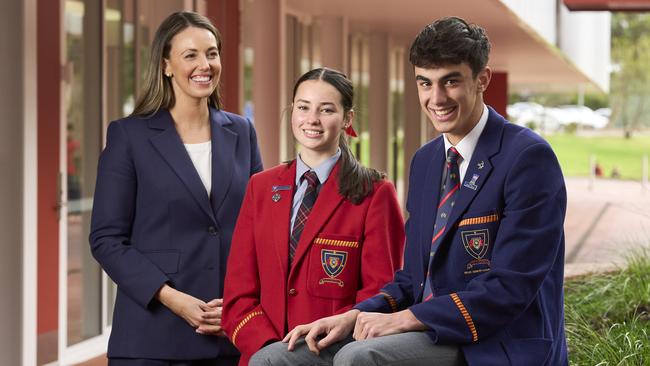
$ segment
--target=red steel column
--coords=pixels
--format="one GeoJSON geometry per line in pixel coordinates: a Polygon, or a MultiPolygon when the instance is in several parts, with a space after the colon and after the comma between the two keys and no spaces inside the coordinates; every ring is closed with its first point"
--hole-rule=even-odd
{"type": "Polygon", "coordinates": [[[38,140],[38,293],[38,307],[37,324],[38,334],[54,331],[58,328],[58,303],[59,253],[59,221],[57,207],[59,192],[58,176],[59,172],[60,140],[61,88],[61,9],[60,0],[38,0],[37,7],[37,72],[38,140]]]}
{"type": "Polygon", "coordinates": [[[224,109],[230,111],[237,113],[241,113],[241,107],[239,99],[240,75],[239,71],[240,57],[240,12],[238,0],[212,0],[207,2],[207,15],[212,21],[222,35],[222,49],[221,60],[222,64],[221,85],[221,92],[223,100],[224,109]]]}
{"type": "Polygon", "coordinates": [[[492,107],[500,114],[506,118],[506,110],[508,99],[508,91],[507,72],[499,72],[493,71],[490,83],[484,95],[484,99],[485,103],[492,107]]]}

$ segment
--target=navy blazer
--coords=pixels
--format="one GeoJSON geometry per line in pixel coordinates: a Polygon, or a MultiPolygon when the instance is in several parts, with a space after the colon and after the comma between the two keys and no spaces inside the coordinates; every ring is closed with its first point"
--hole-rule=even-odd
{"type": "Polygon", "coordinates": [[[419,149],[412,160],[407,206],[410,216],[406,228],[407,240],[403,270],[397,272],[392,282],[382,289],[383,294],[369,299],[357,306],[360,310],[389,312],[409,308],[419,320],[431,329],[427,332],[434,343],[459,344],[469,365],[554,365],[568,365],[564,328],[563,295],[564,237],[563,225],[566,208],[566,193],[564,181],[557,159],[547,142],[530,130],[509,123],[490,107],[488,121],[480,137],[463,180],[440,245],[433,258],[431,285],[435,296],[429,302],[421,302],[442,178],[445,153],[442,135],[419,149]]]}
{"type": "Polygon", "coordinates": [[[198,359],[239,354],[226,338],[198,334],[185,321],[153,298],[164,283],[204,301],[222,297],[223,285],[232,235],[249,177],[262,169],[255,131],[250,121],[234,114],[210,108],[212,151],[212,192],[209,196],[178,134],[169,110],[160,110],[150,118],[129,117],[110,123],[107,132],[107,142],[99,161],[91,224],[90,243],[92,254],[118,287],[107,357],[171,359],[198,359]]]}

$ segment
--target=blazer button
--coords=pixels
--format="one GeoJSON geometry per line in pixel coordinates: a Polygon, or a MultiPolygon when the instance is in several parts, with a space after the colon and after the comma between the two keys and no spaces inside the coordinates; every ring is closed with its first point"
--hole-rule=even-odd
{"type": "Polygon", "coordinates": [[[295,288],[291,288],[288,292],[289,295],[291,296],[295,296],[297,294],[297,290],[295,288]]]}
{"type": "Polygon", "coordinates": [[[423,287],[423,282],[421,282],[420,285],[420,287],[423,287]]]}
{"type": "Polygon", "coordinates": [[[212,225],[208,227],[208,233],[213,236],[218,234],[218,233],[217,229],[213,226],[212,225]]]}

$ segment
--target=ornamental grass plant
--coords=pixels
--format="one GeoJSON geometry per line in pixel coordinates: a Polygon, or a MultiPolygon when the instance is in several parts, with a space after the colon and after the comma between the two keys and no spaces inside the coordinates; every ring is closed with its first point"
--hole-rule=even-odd
{"type": "Polygon", "coordinates": [[[570,365],[596,365],[600,366],[631,365],[650,365],[650,249],[639,249],[627,257],[627,266],[614,272],[603,274],[593,274],[565,281],[565,303],[566,331],[569,348],[570,365]]]}

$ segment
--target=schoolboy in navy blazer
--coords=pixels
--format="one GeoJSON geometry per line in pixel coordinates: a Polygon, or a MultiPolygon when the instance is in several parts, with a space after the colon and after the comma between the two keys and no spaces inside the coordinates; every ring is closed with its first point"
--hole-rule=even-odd
{"type": "Polygon", "coordinates": [[[185,359],[203,359],[239,354],[227,338],[199,334],[180,317],[153,298],[164,283],[206,302],[221,296],[232,235],[249,176],[263,169],[252,124],[243,117],[210,107],[212,150],[212,193],[209,197],[175,128],[170,113],[164,108],[148,119],[129,117],[111,123],[108,128],[107,143],[99,162],[90,238],[92,253],[118,287],[107,357],[128,358],[185,359]]]}
{"type": "Polygon", "coordinates": [[[381,289],[379,294],[362,302],[349,312],[295,328],[286,339],[291,350],[299,336],[306,334],[306,344],[316,353],[351,333],[356,341],[346,344],[335,354],[334,365],[429,364],[449,366],[568,365],[563,312],[564,220],[566,209],[566,190],[560,166],[549,144],[533,131],[510,123],[483,102],[483,93],[489,84],[491,71],[487,64],[490,45],[483,28],[455,17],[438,19],[423,29],[414,41],[410,51],[421,108],[441,135],[419,149],[411,161],[407,206],[406,243],[403,269],[396,272],[393,281],[381,289]],[[459,181],[455,182],[454,159],[460,152],[459,181]],[[447,218],[446,224],[436,227],[437,216],[447,218]],[[451,182],[457,190],[443,187],[443,182],[451,182]],[[428,282],[432,291],[424,296],[428,282]],[[316,336],[324,333],[329,335],[321,340],[316,336]],[[454,202],[444,206],[438,202],[454,202]]]}
{"type": "Polygon", "coordinates": [[[434,297],[428,301],[421,302],[433,232],[436,196],[440,189],[445,155],[443,138],[439,137],[419,149],[412,161],[410,182],[419,182],[409,186],[407,210],[412,214],[407,226],[407,242],[403,270],[396,273],[394,281],[382,289],[383,294],[358,305],[359,310],[389,312],[408,309],[429,328],[426,332],[434,343],[460,344],[468,365],[567,365],[567,353],[564,332],[563,306],[564,222],[566,202],[566,193],[559,165],[549,145],[532,131],[509,123],[489,107],[489,116],[470,162],[448,223],[453,226],[443,234],[442,243],[432,259],[431,278],[434,297]],[[469,242],[473,234],[482,240],[482,248],[469,242]]]}

